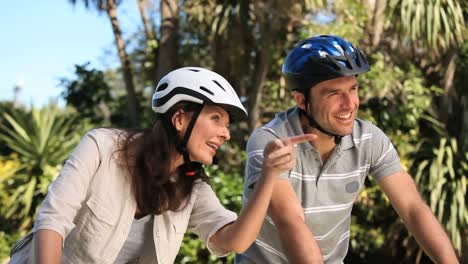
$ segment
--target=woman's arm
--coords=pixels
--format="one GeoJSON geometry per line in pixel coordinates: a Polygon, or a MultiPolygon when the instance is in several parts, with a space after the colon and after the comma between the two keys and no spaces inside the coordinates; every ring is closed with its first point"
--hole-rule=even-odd
{"type": "Polygon", "coordinates": [[[99,166],[100,160],[100,154],[98,144],[98,137],[101,132],[96,130],[92,130],[85,135],[77,146],[70,155],[64,165],[59,175],[49,187],[47,195],[38,211],[34,225],[34,250],[37,257],[33,259],[39,263],[52,263],[57,257],[59,264],[62,251],[62,242],[75,226],[73,221],[87,193],[89,186],[91,180],[99,166]],[[44,262],[41,260],[48,260],[44,262]]]}
{"type": "Polygon", "coordinates": [[[297,136],[283,139],[276,139],[267,144],[264,150],[264,157],[262,175],[255,185],[254,192],[246,205],[241,211],[237,220],[219,229],[211,238],[209,242],[228,251],[233,251],[237,253],[242,253],[254,242],[259,232],[265,218],[276,181],[279,175],[283,172],[292,169],[295,165],[295,145],[302,142],[314,140],[316,136],[311,134],[297,136]]]}
{"type": "Polygon", "coordinates": [[[32,259],[34,264],[60,264],[62,251],[62,236],[58,233],[52,230],[44,229],[38,231],[34,234],[33,243],[33,249],[34,251],[32,259]]]}
{"type": "Polygon", "coordinates": [[[301,264],[310,264],[323,263],[323,257],[321,253],[320,248],[312,232],[305,222],[305,218],[303,209],[293,189],[289,180],[279,180],[276,184],[273,192],[270,206],[269,213],[274,223],[281,241],[282,246],[285,251],[287,258],[290,263],[301,264]]]}

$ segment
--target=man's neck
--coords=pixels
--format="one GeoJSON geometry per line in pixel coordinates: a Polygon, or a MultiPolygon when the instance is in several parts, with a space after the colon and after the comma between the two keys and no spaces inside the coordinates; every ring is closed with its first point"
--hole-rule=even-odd
{"type": "Polygon", "coordinates": [[[320,154],[323,163],[325,163],[333,151],[336,145],[333,136],[330,136],[323,133],[319,130],[315,128],[308,125],[308,120],[304,119],[306,118],[301,118],[301,124],[304,132],[306,133],[310,133],[314,134],[318,136],[318,138],[312,142],[311,143],[320,154]]]}

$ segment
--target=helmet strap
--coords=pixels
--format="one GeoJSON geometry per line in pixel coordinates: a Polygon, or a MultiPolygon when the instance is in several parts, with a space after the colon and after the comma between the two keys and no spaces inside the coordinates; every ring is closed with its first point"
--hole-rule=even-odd
{"type": "Polygon", "coordinates": [[[192,162],[190,159],[187,147],[188,142],[199,115],[205,105],[201,105],[201,107],[195,110],[192,116],[189,124],[185,133],[182,141],[178,144],[177,149],[183,156],[184,164],[180,166],[180,171],[186,176],[196,176],[202,168],[202,164],[198,162],[192,162]]]}
{"type": "Polygon", "coordinates": [[[301,108],[299,108],[301,114],[308,120],[309,126],[313,127],[317,129],[324,134],[329,136],[334,137],[334,142],[335,144],[339,144],[340,141],[343,136],[336,134],[333,133],[326,130],[318,124],[318,123],[312,116],[308,114],[308,110],[309,102],[308,93],[304,93],[305,99],[305,110],[301,108]]]}

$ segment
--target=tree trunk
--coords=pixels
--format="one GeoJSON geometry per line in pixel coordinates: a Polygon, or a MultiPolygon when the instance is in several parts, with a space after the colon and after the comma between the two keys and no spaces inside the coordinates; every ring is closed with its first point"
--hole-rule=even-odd
{"type": "Polygon", "coordinates": [[[161,16],[160,39],[157,61],[157,67],[156,74],[157,80],[161,79],[164,75],[173,70],[178,66],[178,39],[177,39],[179,19],[179,13],[177,0],[161,0],[161,16]]]}
{"type": "Polygon", "coordinates": [[[373,29],[371,35],[372,33],[372,41],[371,43],[373,51],[377,48],[380,43],[381,38],[385,21],[385,11],[387,4],[387,0],[376,0],[376,2],[373,19],[373,29]]]}
{"type": "Polygon", "coordinates": [[[446,69],[444,74],[442,86],[444,90],[441,107],[439,111],[441,119],[445,123],[448,130],[450,130],[448,122],[449,118],[453,111],[452,98],[453,92],[452,92],[456,66],[456,63],[455,63],[457,55],[456,49],[452,48],[452,49],[448,51],[446,57],[443,61],[443,68],[446,69]]]}
{"type": "MultiPolygon", "coordinates": [[[[219,15],[219,19],[217,22],[215,31],[213,34],[213,38],[212,45],[213,49],[214,67],[214,71],[224,76],[225,74],[229,72],[228,65],[225,60],[226,56],[226,52],[230,53],[226,45],[230,44],[226,41],[223,41],[224,39],[220,31],[220,27],[223,21],[224,16],[228,6],[228,3],[224,3],[221,11],[219,15]]],[[[240,32],[235,32],[239,34],[243,34],[240,32]]],[[[226,30],[230,30],[228,26],[226,30]]]]}
{"type": "Polygon", "coordinates": [[[152,28],[148,20],[146,12],[147,0],[137,0],[137,3],[140,14],[144,28],[146,36],[147,41],[153,40],[155,39],[154,36],[152,28]]]}
{"type": "Polygon", "coordinates": [[[138,127],[139,123],[139,118],[138,113],[139,105],[136,96],[135,88],[133,82],[133,76],[131,68],[131,64],[125,49],[125,45],[120,28],[119,22],[117,18],[117,13],[116,4],[114,0],[109,0],[107,4],[106,12],[111,22],[114,35],[122,68],[123,79],[124,81],[127,93],[127,104],[129,120],[129,125],[132,127],[138,127]]]}
{"type": "Polygon", "coordinates": [[[254,75],[254,80],[252,90],[250,91],[248,108],[249,116],[249,130],[251,131],[256,128],[260,118],[260,112],[259,105],[261,101],[263,92],[264,84],[265,79],[267,74],[270,63],[271,55],[268,48],[264,46],[261,50],[258,51],[259,54],[257,60],[256,67],[254,75]]]}
{"type": "Polygon", "coordinates": [[[259,122],[260,116],[260,112],[259,105],[261,101],[264,88],[264,82],[270,65],[271,57],[272,40],[274,31],[271,29],[275,26],[275,22],[270,15],[268,10],[275,10],[272,8],[276,7],[276,1],[268,2],[258,1],[260,2],[256,2],[256,6],[255,10],[257,11],[256,18],[257,16],[260,33],[258,47],[256,53],[257,53],[254,74],[253,87],[249,93],[248,106],[249,119],[248,124],[250,132],[255,128],[259,122]]]}
{"type": "Polygon", "coordinates": [[[369,38],[368,43],[370,47],[367,53],[371,53],[377,49],[380,43],[383,32],[385,21],[385,12],[387,5],[387,0],[363,0],[363,4],[367,7],[368,21],[366,25],[366,29],[369,38]]]}

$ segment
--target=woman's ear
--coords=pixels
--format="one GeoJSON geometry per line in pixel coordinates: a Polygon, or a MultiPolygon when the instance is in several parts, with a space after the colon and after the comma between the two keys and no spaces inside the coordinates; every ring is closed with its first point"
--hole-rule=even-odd
{"type": "Polygon", "coordinates": [[[304,94],[300,92],[294,91],[293,93],[293,97],[296,102],[297,106],[302,109],[305,110],[305,96],[304,94]]]}
{"type": "Polygon", "coordinates": [[[186,126],[186,115],[184,110],[180,109],[173,114],[172,119],[172,123],[177,132],[180,132],[184,130],[186,126]]]}

